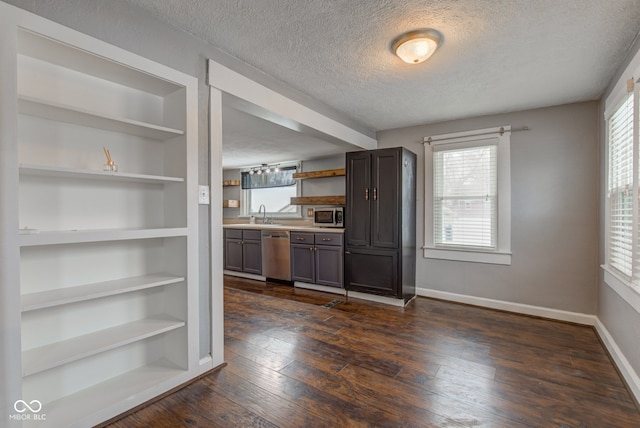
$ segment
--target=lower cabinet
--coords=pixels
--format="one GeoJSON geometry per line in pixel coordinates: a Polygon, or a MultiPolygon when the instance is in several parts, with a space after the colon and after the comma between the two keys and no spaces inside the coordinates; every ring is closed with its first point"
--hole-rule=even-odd
{"type": "Polygon", "coordinates": [[[342,288],[344,283],[343,250],[343,235],[339,233],[323,233],[291,232],[291,254],[292,280],[308,283],[342,288]]]}
{"type": "Polygon", "coordinates": [[[399,251],[395,250],[366,250],[368,249],[356,250],[352,249],[345,255],[346,271],[346,280],[349,285],[349,290],[386,296],[402,297],[402,289],[399,285],[401,274],[399,262],[399,251]]]}
{"type": "Polygon", "coordinates": [[[224,269],[228,270],[254,274],[258,275],[262,275],[262,255],[261,234],[260,230],[232,229],[225,229],[224,262],[224,269]]]}

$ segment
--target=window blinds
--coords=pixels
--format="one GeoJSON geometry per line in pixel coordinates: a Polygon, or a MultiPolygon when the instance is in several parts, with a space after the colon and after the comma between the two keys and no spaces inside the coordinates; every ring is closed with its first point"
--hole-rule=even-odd
{"type": "Polygon", "coordinates": [[[495,249],[497,238],[497,142],[493,140],[483,141],[461,146],[453,144],[434,147],[433,166],[434,170],[433,179],[434,241],[435,246],[456,246],[495,249]]]}
{"type": "Polygon", "coordinates": [[[609,158],[608,195],[608,264],[629,279],[633,276],[633,256],[634,194],[637,194],[637,187],[634,182],[633,108],[634,104],[633,93],[630,93],[623,101],[610,118],[608,125],[609,158]]]}

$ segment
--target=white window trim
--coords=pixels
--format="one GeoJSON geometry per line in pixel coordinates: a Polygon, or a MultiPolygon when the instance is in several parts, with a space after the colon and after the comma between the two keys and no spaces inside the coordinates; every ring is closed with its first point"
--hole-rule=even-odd
{"type": "MultiPolygon", "coordinates": [[[[638,51],[623,73],[620,78],[616,83],[612,91],[605,101],[605,108],[604,115],[606,144],[605,157],[605,175],[608,181],[609,171],[608,144],[608,123],[609,119],[613,114],[621,101],[627,94],[627,82],[630,78],[634,80],[636,86],[634,97],[635,108],[637,112],[640,102],[640,51],[638,51]]],[[[610,267],[606,264],[609,258],[609,232],[608,228],[609,218],[609,204],[605,202],[605,264],[601,265],[604,273],[604,283],[615,292],[633,308],[636,312],[640,313],[640,290],[636,287],[627,279],[618,274],[615,269],[610,267]]],[[[635,129],[635,133],[640,132],[640,130],[635,129]]],[[[633,118],[637,123],[637,119],[633,118]]]]}
{"type": "Polygon", "coordinates": [[[433,136],[424,138],[425,154],[425,212],[423,257],[427,258],[481,263],[511,265],[511,195],[510,160],[510,144],[511,126],[506,126],[433,136]],[[487,139],[496,139],[498,144],[497,160],[498,198],[498,227],[497,246],[495,250],[465,248],[461,249],[436,247],[434,243],[433,209],[432,205],[433,197],[433,146],[476,141],[487,139]]]}
{"type": "Polygon", "coordinates": [[[637,312],[640,313],[640,294],[639,290],[631,285],[628,281],[618,274],[615,270],[610,268],[606,265],[600,265],[604,272],[604,280],[606,285],[613,290],[637,312]]]}

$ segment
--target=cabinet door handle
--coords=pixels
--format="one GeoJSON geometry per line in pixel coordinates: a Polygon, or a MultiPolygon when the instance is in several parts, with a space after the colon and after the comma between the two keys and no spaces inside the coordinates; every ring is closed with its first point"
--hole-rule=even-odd
{"type": "Polygon", "coordinates": [[[310,247],[309,250],[312,251],[313,251],[313,247],[310,247]]]}
{"type": "Polygon", "coordinates": [[[322,238],[322,241],[328,242],[326,241],[332,241],[332,239],[330,238],[322,238]]]}
{"type": "Polygon", "coordinates": [[[369,188],[365,188],[365,200],[369,200],[369,188]]]}
{"type": "Polygon", "coordinates": [[[345,251],[344,254],[348,255],[353,254],[351,252],[347,251],[345,251]]]}
{"type": "Polygon", "coordinates": [[[296,236],[296,240],[301,241],[305,241],[306,239],[307,238],[297,237],[296,236]]]}
{"type": "Polygon", "coordinates": [[[373,190],[373,200],[376,201],[377,199],[377,188],[374,187],[373,190]]]}

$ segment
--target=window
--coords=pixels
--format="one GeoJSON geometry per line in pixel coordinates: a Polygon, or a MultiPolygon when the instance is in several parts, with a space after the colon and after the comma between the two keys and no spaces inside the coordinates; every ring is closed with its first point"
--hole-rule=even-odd
{"type": "Polygon", "coordinates": [[[434,147],[433,163],[434,167],[433,180],[434,241],[436,246],[451,246],[488,248],[495,249],[497,230],[496,220],[497,196],[496,192],[497,188],[496,160],[497,146],[493,141],[489,140],[487,145],[467,148],[436,150],[444,146],[434,147]]]}
{"type": "Polygon", "coordinates": [[[274,218],[282,218],[301,217],[301,211],[300,206],[290,204],[291,197],[299,196],[298,181],[293,178],[293,174],[298,170],[298,165],[281,166],[278,171],[264,172],[260,174],[255,173],[251,175],[250,170],[241,172],[242,192],[241,215],[246,216],[257,215],[262,204],[266,209],[266,216],[274,218]]]}
{"type": "Polygon", "coordinates": [[[637,182],[634,186],[634,162],[637,158],[634,154],[633,123],[634,100],[633,93],[629,93],[623,100],[608,120],[608,184],[607,188],[608,228],[608,242],[607,261],[610,267],[630,281],[633,276],[633,250],[634,196],[637,192],[637,182]]]}
{"type": "Polygon", "coordinates": [[[425,238],[424,257],[442,259],[501,264],[510,264],[510,126],[500,127],[425,138],[425,238]]]}
{"type": "MultiPolygon", "coordinates": [[[[640,292],[640,227],[640,211],[638,203],[639,185],[640,152],[638,135],[640,131],[640,115],[638,111],[638,89],[631,78],[627,86],[627,92],[617,98],[605,112],[607,145],[607,183],[606,206],[606,265],[605,281],[623,296],[627,296],[626,288],[640,292]]],[[[628,301],[638,299],[628,296],[628,301]]]]}
{"type": "Polygon", "coordinates": [[[637,311],[640,312],[640,180],[640,59],[640,50],[634,56],[623,72],[621,77],[615,84],[612,91],[605,101],[604,118],[605,122],[607,182],[604,196],[605,217],[604,221],[605,241],[605,257],[603,266],[604,282],[637,311]]]}

